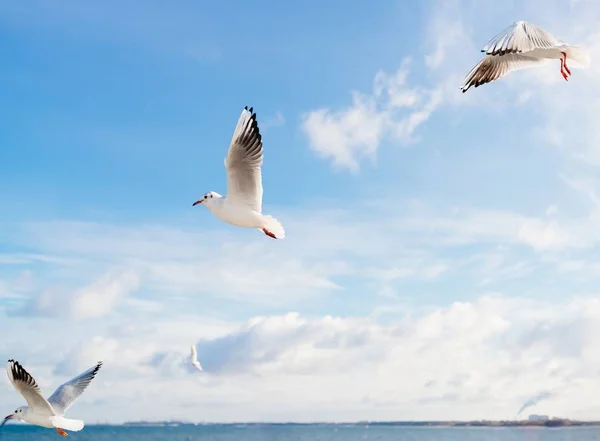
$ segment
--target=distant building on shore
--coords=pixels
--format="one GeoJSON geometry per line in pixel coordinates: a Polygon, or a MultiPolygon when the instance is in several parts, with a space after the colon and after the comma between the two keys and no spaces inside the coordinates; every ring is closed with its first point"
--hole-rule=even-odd
{"type": "Polygon", "coordinates": [[[547,415],[542,415],[530,414],[528,418],[529,421],[547,421],[549,420],[549,416],[547,415]]]}

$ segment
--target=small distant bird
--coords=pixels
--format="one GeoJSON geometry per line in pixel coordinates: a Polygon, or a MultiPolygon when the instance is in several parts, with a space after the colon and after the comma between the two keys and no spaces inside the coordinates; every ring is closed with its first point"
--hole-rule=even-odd
{"type": "Polygon", "coordinates": [[[237,124],[224,162],[227,173],[227,193],[225,197],[213,191],[207,193],[192,205],[202,204],[208,208],[216,217],[223,221],[239,227],[255,228],[263,232],[268,236],[277,239],[282,239],[286,236],[284,229],[280,222],[271,216],[262,214],[262,200],[263,192],[261,170],[263,159],[262,140],[253,109],[246,106],[240,116],[237,124]]]}
{"type": "Polygon", "coordinates": [[[203,369],[200,363],[197,358],[197,354],[196,350],[195,345],[191,345],[191,350],[190,361],[192,365],[196,367],[199,371],[203,371],[203,369]]]}
{"type": "Polygon", "coordinates": [[[53,394],[46,400],[43,396],[39,387],[34,378],[16,361],[11,359],[7,363],[7,373],[9,379],[17,391],[23,395],[29,406],[18,407],[13,414],[6,416],[0,427],[10,419],[18,419],[36,425],[48,428],[54,428],[62,436],[68,436],[64,429],[72,431],[79,431],[83,429],[84,421],[64,418],[64,414],[84,391],[95,376],[103,363],[99,361],[94,367],[59,386],[53,394]]]}
{"type": "Polygon", "coordinates": [[[481,51],[487,54],[468,74],[461,88],[463,94],[472,86],[477,87],[503,77],[514,71],[526,68],[540,66],[554,59],[560,59],[560,73],[567,82],[571,72],[567,64],[567,58],[573,68],[588,68],[590,63],[590,56],[588,52],[579,46],[570,45],[557,39],[548,32],[525,21],[517,21],[491,40],[481,51]]]}

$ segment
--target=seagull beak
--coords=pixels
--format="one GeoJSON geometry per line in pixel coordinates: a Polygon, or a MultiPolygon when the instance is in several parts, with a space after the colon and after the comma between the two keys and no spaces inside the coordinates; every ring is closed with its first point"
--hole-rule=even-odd
{"type": "Polygon", "coordinates": [[[202,198],[201,200],[199,200],[193,203],[193,207],[194,206],[203,202],[202,198]]]}
{"type": "Polygon", "coordinates": [[[4,425],[9,419],[11,419],[15,418],[15,414],[11,414],[7,416],[6,416],[0,425],[0,427],[4,425]]]}

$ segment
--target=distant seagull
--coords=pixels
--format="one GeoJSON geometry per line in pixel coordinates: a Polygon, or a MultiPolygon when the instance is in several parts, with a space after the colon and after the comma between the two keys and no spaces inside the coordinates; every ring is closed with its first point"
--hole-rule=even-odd
{"type": "Polygon", "coordinates": [[[487,54],[468,74],[461,89],[464,94],[471,86],[477,87],[503,77],[514,71],[526,68],[540,66],[554,59],[560,59],[560,73],[566,81],[572,73],[567,65],[567,59],[574,63],[570,67],[581,68],[587,68],[590,63],[590,57],[588,52],[579,46],[573,46],[556,39],[553,35],[542,29],[525,21],[518,21],[492,39],[481,51],[487,54]]]}
{"type": "Polygon", "coordinates": [[[218,218],[223,221],[240,227],[261,229],[267,236],[277,239],[283,239],[286,233],[281,223],[271,216],[262,214],[262,197],[263,193],[261,173],[261,168],[263,161],[263,151],[261,137],[253,108],[245,107],[240,116],[231,141],[227,156],[224,161],[227,172],[228,189],[225,197],[213,191],[207,193],[192,205],[203,204],[218,218]]]}
{"type": "Polygon", "coordinates": [[[200,363],[197,358],[197,354],[196,350],[195,345],[192,345],[191,347],[191,351],[190,360],[191,364],[196,367],[199,371],[203,371],[203,369],[200,363]]]}
{"type": "Polygon", "coordinates": [[[18,362],[11,359],[7,363],[7,373],[10,380],[17,391],[23,395],[29,405],[17,408],[14,414],[8,415],[0,425],[4,425],[9,419],[18,419],[36,425],[48,428],[54,428],[62,436],[68,436],[64,429],[72,431],[80,431],[84,426],[84,421],[64,418],[65,413],[88,386],[102,365],[100,361],[94,367],[58,387],[54,393],[46,400],[43,396],[40,389],[35,380],[18,362]]]}

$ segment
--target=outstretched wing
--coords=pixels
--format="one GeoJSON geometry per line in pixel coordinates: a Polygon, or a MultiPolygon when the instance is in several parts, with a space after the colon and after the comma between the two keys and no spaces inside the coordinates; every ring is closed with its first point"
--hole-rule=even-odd
{"type": "Polygon", "coordinates": [[[561,44],[552,34],[536,26],[525,21],[518,21],[491,39],[481,51],[489,55],[501,55],[516,53],[522,53],[538,49],[546,49],[554,47],[561,44]]]}
{"type": "Polygon", "coordinates": [[[24,397],[27,402],[29,407],[37,413],[45,415],[55,415],[53,408],[43,396],[39,387],[35,380],[17,361],[10,359],[7,363],[7,374],[9,379],[17,391],[24,397]]]}
{"type": "Polygon", "coordinates": [[[228,180],[227,199],[236,204],[247,206],[260,213],[262,209],[262,198],[263,192],[261,170],[263,159],[262,139],[256,119],[256,113],[253,113],[253,108],[245,107],[240,116],[233,135],[225,162],[228,180]]]}
{"type": "Polygon", "coordinates": [[[461,89],[464,94],[470,87],[478,87],[482,85],[496,80],[505,76],[514,71],[544,64],[551,60],[545,59],[539,59],[525,56],[518,54],[508,54],[501,56],[487,55],[472,69],[466,77],[461,89]]]}
{"type": "Polygon", "coordinates": [[[49,397],[48,401],[54,409],[57,415],[62,416],[67,410],[85,390],[96,375],[102,364],[101,360],[93,367],[76,377],[66,382],[57,388],[55,392],[49,397]]]}
{"type": "Polygon", "coordinates": [[[198,370],[202,371],[203,369],[200,363],[197,358],[197,353],[195,345],[192,345],[191,347],[191,351],[190,360],[191,364],[197,368],[198,370]]]}

